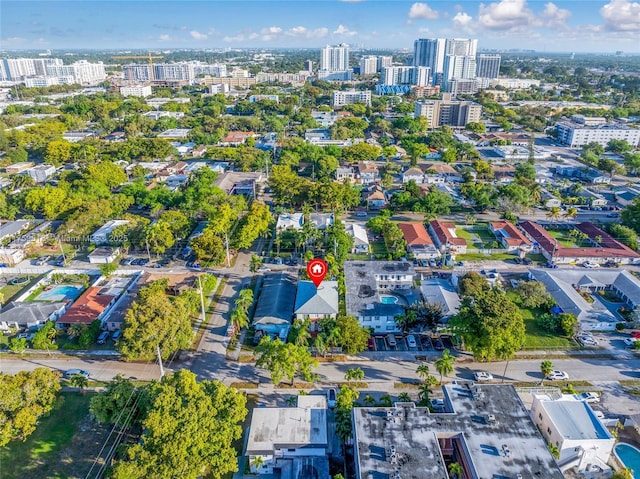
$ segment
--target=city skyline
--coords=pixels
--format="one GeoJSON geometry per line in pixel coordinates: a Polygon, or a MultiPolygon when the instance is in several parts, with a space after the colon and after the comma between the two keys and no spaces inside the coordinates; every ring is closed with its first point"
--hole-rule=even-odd
{"type": "Polygon", "coordinates": [[[619,49],[630,54],[640,54],[637,38],[640,33],[640,3],[628,0],[556,1],[501,0],[492,2],[427,2],[334,0],[269,2],[264,0],[234,2],[222,1],[144,1],[125,2],[120,0],[86,1],[23,1],[3,1],[0,25],[0,48],[6,50],[35,49],[139,49],[266,48],[316,48],[343,42],[366,48],[412,48],[415,38],[452,37],[478,38],[480,50],[527,49],[543,52],[566,51],[611,53],[619,49]]]}

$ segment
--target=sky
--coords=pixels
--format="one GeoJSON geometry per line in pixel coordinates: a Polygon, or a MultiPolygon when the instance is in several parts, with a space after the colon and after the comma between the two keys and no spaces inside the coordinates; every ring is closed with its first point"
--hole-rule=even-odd
{"type": "Polygon", "coordinates": [[[251,1],[185,0],[109,0],[95,1],[79,0],[63,1],[1,0],[0,5],[0,49],[141,49],[283,47],[298,48],[318,48],[328,44],[346,43],[367,48],[412,48],[415,38],[450,37],[479,39],[479,49],[530,49],[542,52],[613,52],[619,50],[632,54],[640,54],[640,1],[620,0],[592,0],[554,1],[523,0],[471,1],[433,1],[417,2],[370,0],[255,0],[251,1]]]}

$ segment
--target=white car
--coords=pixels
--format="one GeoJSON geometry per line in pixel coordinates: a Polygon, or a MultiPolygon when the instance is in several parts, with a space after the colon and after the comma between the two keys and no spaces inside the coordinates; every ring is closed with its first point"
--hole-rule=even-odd
{"type": "Polygon", "coordinates": [[[493,380],[493,377],[491,373],[484,371],[478,371],[474,373],[474,379],[479,382],[482,381],[489,381],[493,380]]]}
{"type": "Polygon", "coordinates": [[[589,261],[585,261],[582,265],[586,268],[598,268],[601,266],[597,263],[589,261]]]}
{"type": "Polygon", "coordinates": [[[600,402],[600,396],[597,394],[593,392],[585,392],[578,395],[578,399],[586,401],[588,403],[596,403],[600,402]]]}
{"type": "Polygon", "coordinates": [[[634,347],[636,342],[640,340],[640,338],[635,338],[629,337],[631,338],[625,338],[624,341],[625,345],[629,347],[634,347]]]}
{"type": "Polygon", "coordinates": [[[271,270],[270,268],[263,266],[262,266],[257,269],[257,272],[270,272],[271,270]]]}
{"type": "Polygon", "coordinates": [[[417,343],[415,337],[412,335],[408,335],[406,338],[407,344],[409,348],[417,348],[417,343]]]}
{"type": "Polygon", "coordinates": [[[579,336],[576,338],[579,344],[583,346],[596,346],[598,345],[598,341],[592,336],[588,335],[582,335],[584,336],[579,336]]]}
{"type": "Polygon", "coordinates": [[[566,372],[558,370],[554,370],[544,379],[551,380],[568,380],[569,376],[566,372]]]}

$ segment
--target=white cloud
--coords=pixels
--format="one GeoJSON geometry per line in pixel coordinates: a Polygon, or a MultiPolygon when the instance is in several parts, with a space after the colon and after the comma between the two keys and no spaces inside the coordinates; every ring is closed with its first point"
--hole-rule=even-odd
{"type": "Polygon", "coordinates": [[[473,19],[470,15],[465,12],[461,11],[461,12],[456,13],[452,20],[453,25],[455,28],[466,29],[470,27],[473,21],[473,19]]]}
{"type": "Polygon", "coordinates": [[[293,37],[306,38],[322,38],[327,36],[329,32],[328,28],[324,27],[319,28],[312,30],[310,30],[303,26],[296,26],[286,31],[285,35],[293,37]]]}
{"type": "Polygon", "coordinates": [[[159,38],[160,41],[167,41],[171,40],[171,36],[168,34],[161,34],[159,38]]]}
{"type": "Polygon", "coordinates": [[[437,19],[439,15],[438,12],[429,7],[426,3],[416,2],[411,7],[409,13],[409,18],[414,19],[420,19],[433,20],[437,19]]]}
{"type": "Polygon", "coordinates": [[[487,29],[494,30],[516,30],[525,27],[535,25],[539,23],[532,11],[526,7],[526,0],[502,0],[488,5],[480,3],[479,10],[478,21],[481,26],[487,29]]]}
{"type": "Polygon", "coordinates": [[[551,1],[544,5],[546,6],[541,14],[545,26],[553,28],[568,28],[566,22],[571,15],[572,14],[570,10],[560,8],[553,3],[551,1]]]}
{"type": "Polygon", "coordinates": [[[206,40],[208,37],[208,35],[195,30],[192,30],[188,33],[190,33],[190,36],[196,40],[201,41],[206,40]]]}
{"type": "Polygon", "coordinates": [[[244,35],[240,33],[240,34],[233,36],[227,36],[223,37],[223,41],[229,43],[237,43],[241,42],[245,40],[245,35],[244,35]]]}
{"type": "Polygon", "coordinates": [[[604,20],[604,25],[607,30],[614,31],[631,32],[640,31],[640,3],[627,0],[612,0],[600,9],[600,14],[604,20]]]}
{"type": "Polygon", "coordinates": [[[343,36],[354,36],[358,33],[355,31],[353,31],[341,24],[339,24],[339,25],[335,31],[333,31],[333,34],[343,36]]]}

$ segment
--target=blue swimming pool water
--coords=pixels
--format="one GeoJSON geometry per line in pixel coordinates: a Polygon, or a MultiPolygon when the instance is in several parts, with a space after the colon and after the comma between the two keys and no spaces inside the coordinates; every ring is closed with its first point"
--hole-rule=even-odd
{"type": "Polygon", "coordinates": [[[394,296],[388,295],[381,295],[380,299],[383,304],[397,304],[398,302],[398,298],[394,296]]]}
{"type": "Polygon", "coordinates": [[[70,300],[76,299],[80,293],[80,289],[78,286],[66,285],[61,285],[57,286],[53,286],[50,290],[44,291],[38,296],[37,300],[43,300],[58,299],[59,297],[63,297],[70,300]]]}
{"type": "Polygon", "coordinates": [[[634,479],[640,479],[640,450],[628,444],[624,443],[618,443],[614,448],[615,453],[618,458],[625,466],[633,471],[633,475],[634,479]]]}

